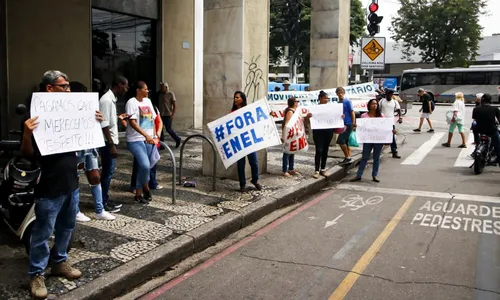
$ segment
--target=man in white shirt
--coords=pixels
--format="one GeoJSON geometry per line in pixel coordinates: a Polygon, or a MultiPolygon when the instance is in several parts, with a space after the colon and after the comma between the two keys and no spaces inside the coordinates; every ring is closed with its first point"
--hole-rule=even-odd
{"type": "MultiPolygon", "coordinates": [[[[391,89],[385,89],[385,97],[379,101],[379,106],[382,114],[386,117],[394,117],[394,112],[398,112],[398,123],[401,124],[402,122],[401,110],[399,102],[393,98],[395,92],[391,89]]],[[[398,159],[402,158],[398,154],[397,149],[397,145],[395,135],[393,135],[393,141],[391,147],[392,157],[398,159]]]]}
{"type": "Polygon", "coordinates": [[[104,120],[100,123],[102,128],[105,140],[105,146],[100,149],[102,169],[101,174],[101,184],[102,188],[103,204],[106,210],[116,212],[121,208],[122,204],[116,204],[109,200],[109,190],[110,184],[115,168],[115,160],[118,156],[117,149],[117,145],[119,144],[118,129],[118,117],[122,119],[127,117],[126,113],[118,116],[116,106],[117,98],[123,96],[128,90],[128,81],[124,76],[119,76],[114,81],[110,90],[101,97],[99,105],[104,120]]]}

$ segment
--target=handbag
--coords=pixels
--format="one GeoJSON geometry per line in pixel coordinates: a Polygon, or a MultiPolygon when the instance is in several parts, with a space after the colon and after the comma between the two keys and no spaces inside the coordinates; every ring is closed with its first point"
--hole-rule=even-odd
{"type": "Polygon", "coordinates": [[[357,136],[355,131],[352,131],[350,134],[348,141],[348,145],[351,147],[359,147],[359,143],[357,141],[357,136]]]}

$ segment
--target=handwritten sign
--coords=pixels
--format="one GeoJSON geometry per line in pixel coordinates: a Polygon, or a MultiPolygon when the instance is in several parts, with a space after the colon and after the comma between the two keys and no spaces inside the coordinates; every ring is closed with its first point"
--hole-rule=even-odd
{"type": "Polygon", "coordinates": [[[101,127],[95,116],[95,112],[99,109],[98,93],[33,93],[31,103],[30,112],[32,117],[38,116],[39,125],[33,132],[35,140],[42,156],[102,147],[104,146],[104,140],[101,127]]]}
{"type": "Polygon", "coordinates": [[[226,169],[240,159],[255,151],[281,144],[279,134],[274,121],[270,114],[270,110],[265,99],[262,99],[227,115],[212,122],[206,125],[210,131],[222,161],[226,169]]]}
{"type": "Polygon", "coordinates": [[[390,117],[391,118],[361,118],[356,120],[357,126],[356,132],[357,136],[357,141],[360,143],[375,143],[388,144],[392,143],[393,138],[393,134],[394,118],[390,117]]]}
{"type": "Polygon", "coordinates": [[[306,137],[303,121],[300,110],[296,110],[292,117],[287,123],[283,132],[284,150],[285,153],[292,154],[299,152],[307,152],[308,148],[307,135],[306,137]]]}
{"type": "Polygon", "coordinates": [[[309,110],[312,115],[310,119],[311,127],[313,129],[321,129],[340,128],[344,128],[344,122],[342,118],[343,110],[343,105],[339,103],[331,103],[327,104],[319,105],[309,107],[309,110]]]}
{"type": "MultiPolygon", "coordinates": [[[[288,106],[287,102],[282,104],[281,103],[279,104],[273,104],[269,105],[271,109],[271,115],[276,122],[281,121],[283,121],[284,117],[284,111],[288,106]]],[[[305,117],[309,112],[309,108],[301,106],[303,107],[299,107],[296,109],[301,111],[301,116],[305,117]]]]}

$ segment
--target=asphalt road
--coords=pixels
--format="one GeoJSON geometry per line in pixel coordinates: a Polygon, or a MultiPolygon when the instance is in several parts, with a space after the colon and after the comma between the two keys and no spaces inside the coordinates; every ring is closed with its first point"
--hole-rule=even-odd
{"type": "Polygon", "coordinates": [[[460,143],[456,134],[451,148],[441,147],[448,133],[445,119],[446,107],[439,106],[433,116],[435,133],[427,133],[427,123],[419,135],[412,131],[418,124],[418,106],[410,110],[399,128],[399,136],[406,135],[406,144],[400,148],[401,159],[384,158],[380,171],[380,183],[371,182],[370,169],[365,170],[365,180],[352,184],[347,180],[332,185],[329,189],[321,192],[299,207],[210,258],[202,264],[146,293],[140,299],[203,299],[207,300],[242,299],[382,299],[500,299],[500,204],[498,167],[487,167],[483,174],[475,176],[468,166],[473,162],[466,156],[473,150],[471,145],[465,150],[456,148],[460,143]]]}

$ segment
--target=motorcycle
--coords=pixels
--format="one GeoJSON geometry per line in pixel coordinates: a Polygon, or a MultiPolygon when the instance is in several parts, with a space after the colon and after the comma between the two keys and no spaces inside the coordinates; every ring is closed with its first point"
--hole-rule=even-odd
{"type": "Polygon", "coordinates": [[[480,134],[479,142],[476,147],[472,155],[474,161],[470,168],[474,168],[474,173],[477,175],[481,174],[486,166],[493,165],[497,165],[498,161],[495,149],[491,143],[491,139],[488,135],[480,134]]]}
{"type": "MultiPolygon", "coordinates": [[[[10,134],[19,134],[19,139],[5,140],[0,141],[0,162],[3,167],[0,186],[0,216],[4,222],[8,227],[22,242],[28,255],[30,250],[31,234],[33,224],[36,218],[35,213],[35,204],[34,189],[40,180],[41,170],[39,165],[28,159],[21,157],[20,153],[21,141],[21,131],[10,130],[10,134]]],[[[19,105],[16,109],[16,114],[23,116],[27,113],[27,108],[23,105],[19,105]]],[[[48,246],[52,247],[53,243],[54,237],[52,236],[48,246]]]]}

